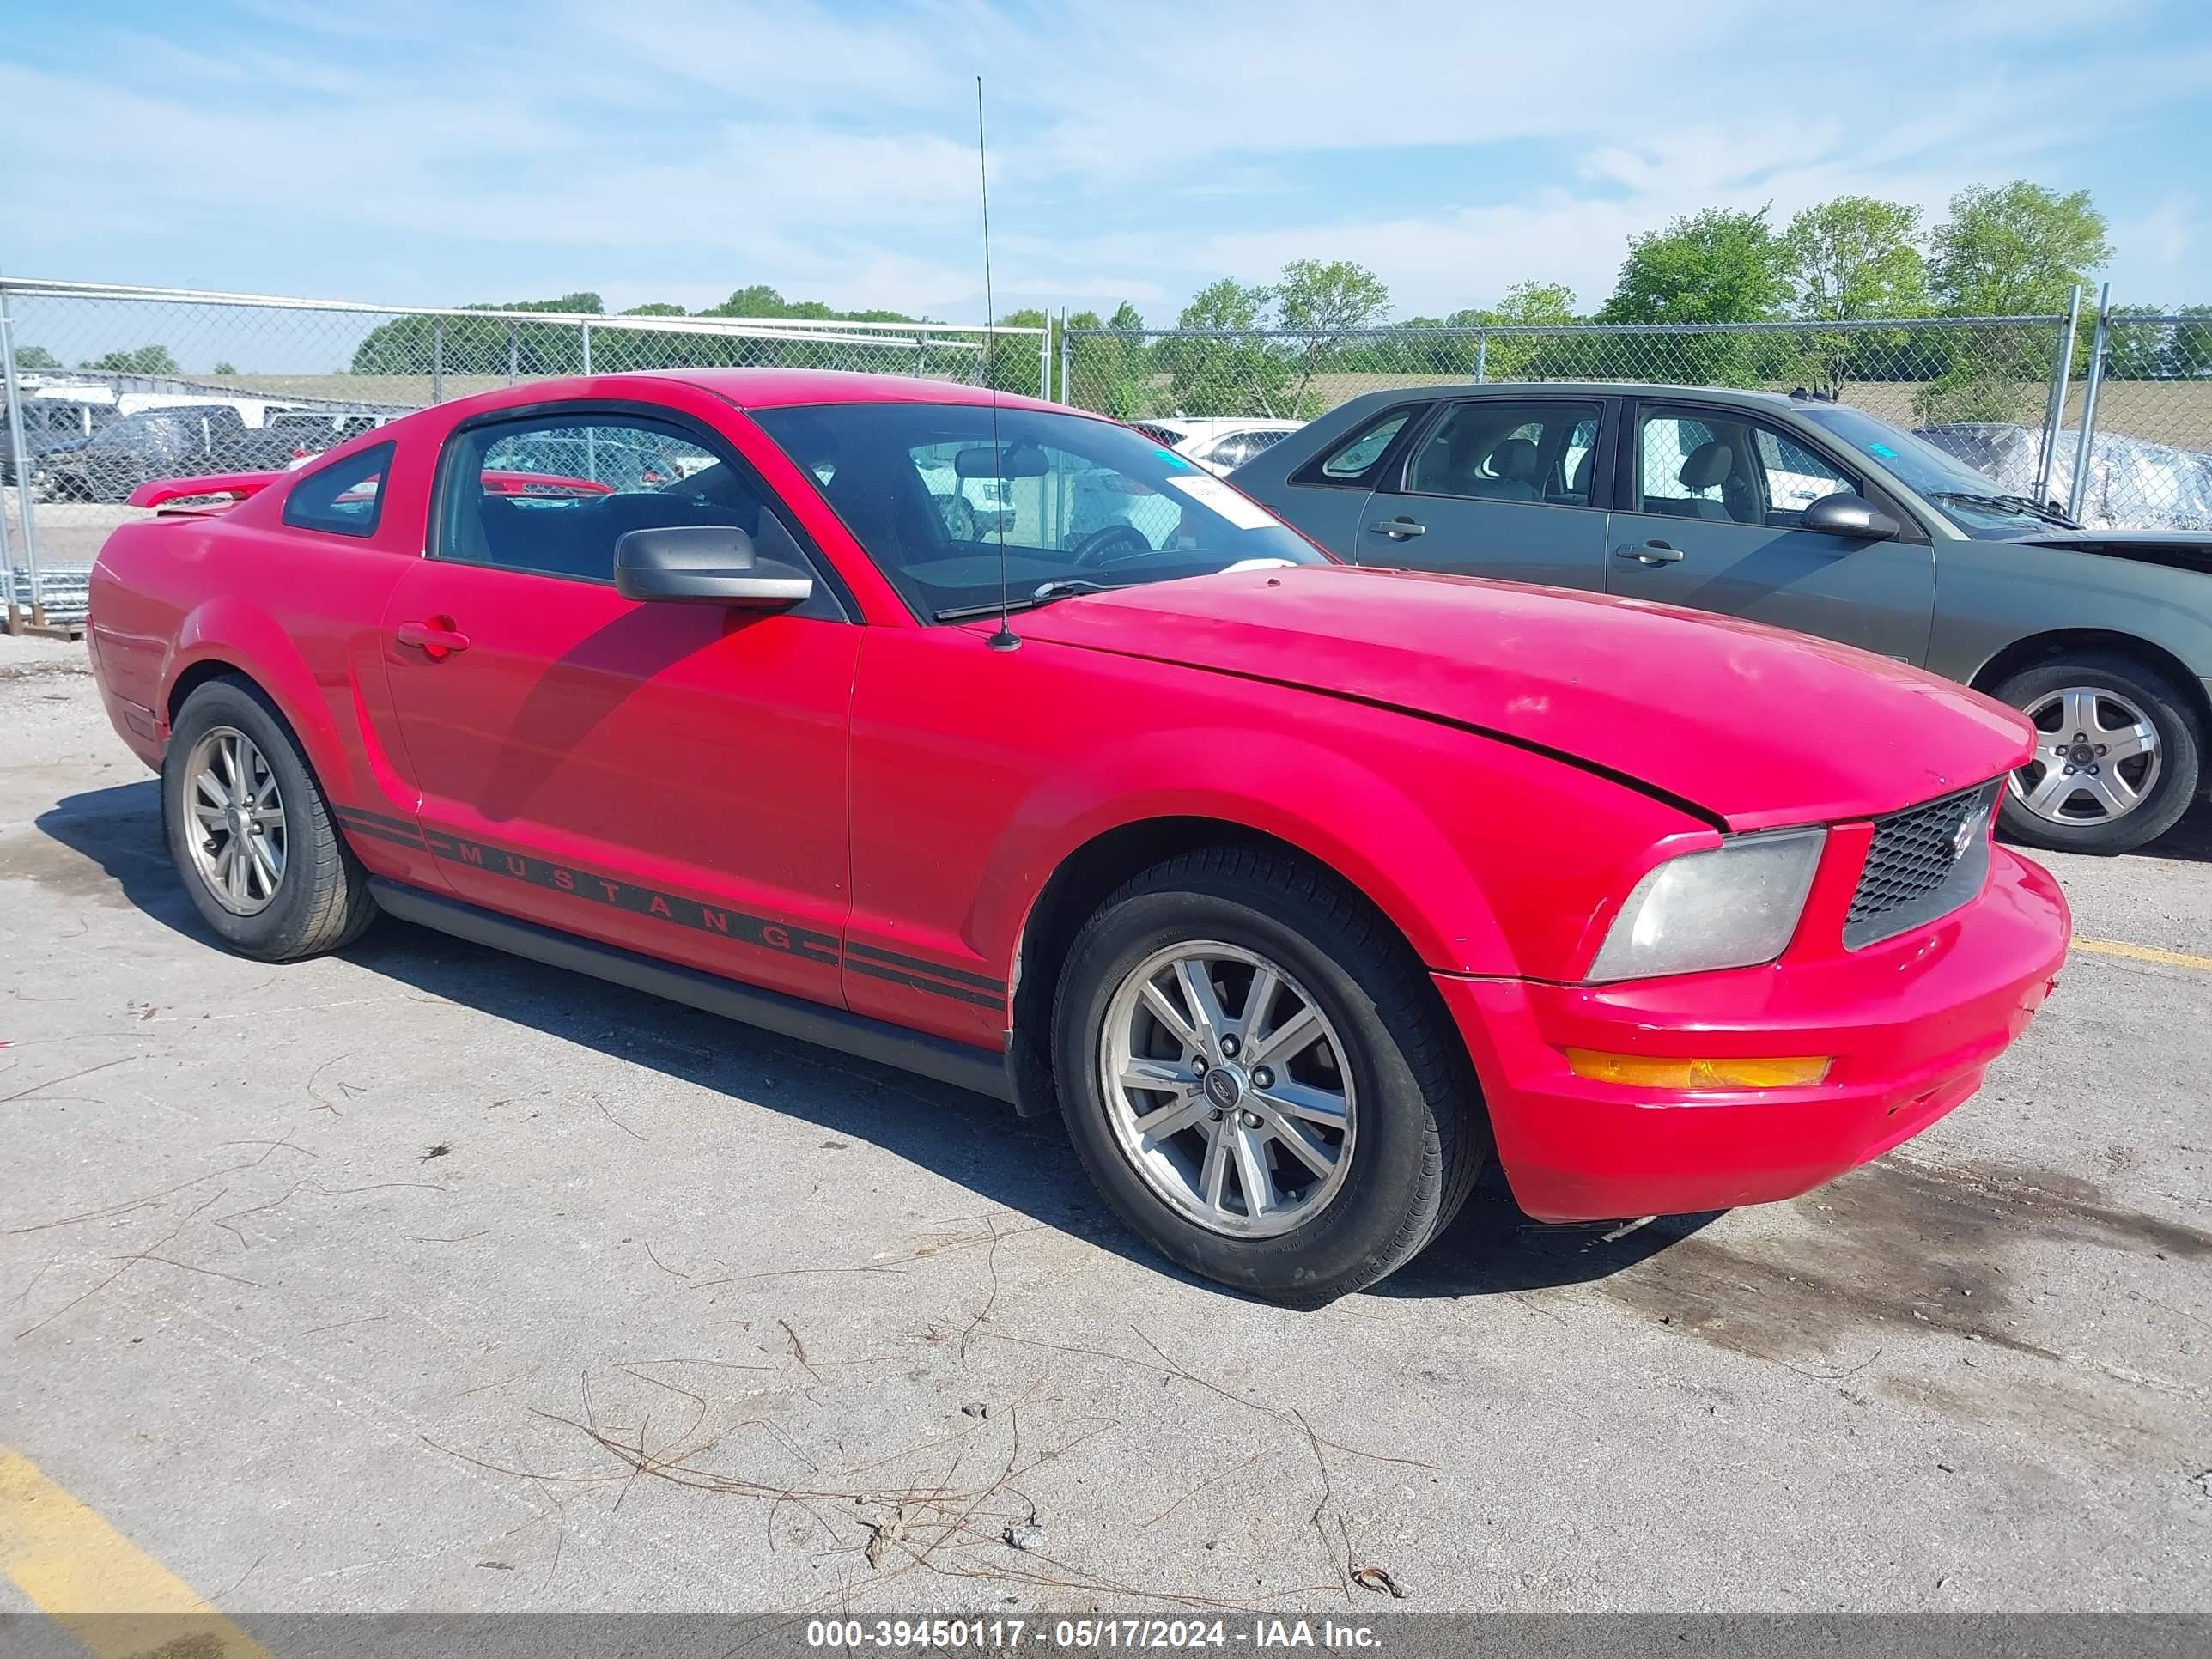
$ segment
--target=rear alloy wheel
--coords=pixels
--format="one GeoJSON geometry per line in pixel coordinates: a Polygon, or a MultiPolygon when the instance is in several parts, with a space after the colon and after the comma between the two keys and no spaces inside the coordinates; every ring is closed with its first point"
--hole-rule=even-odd
{"type": "Polygon", "coordinates": [[[212,930],[240,954],[268,961],[289,961],[339,948],[357,936],[376,913],[365,872],[341,840],[321,793],[291,732],[256,687],[241,678],[210,679],[191,693],[173,722],[161,775],[163,819],[172,856],[195,908],[212,930]]]}
{"type": "Polygon", "coordinates": [[[1417,958],[1371,906],[1328,877],[1289,857],[1259,848],[1219,848],[1178,856],[1137,877],[1107,898],[1079,933],[1062,971],[1054,1012],[1054,1064],[1072,1139],[1098,1188],[1132,1229],[1185,1268],[1254,1294],[1298,1306],[1318,1305],[1381,1279],[1418,1253],[1458,1210],[1480,1168],[1489,1139],[1465,1052],[1417,958]]]}
{"type": "Polygon", "coordinates": [[[2102,854],[2124,852],[2156,838],[2179,820],[2196,794],[2203,738],[2192,708],[2161,676],[2124,658],[2098,656],[2041,665],[2008,679],[1995,695],[2025,713],[2037,728],[2034,757],[2014,773],[2001,817],[2001,827],[2015,839],[2050,850],[2102,854]]]}

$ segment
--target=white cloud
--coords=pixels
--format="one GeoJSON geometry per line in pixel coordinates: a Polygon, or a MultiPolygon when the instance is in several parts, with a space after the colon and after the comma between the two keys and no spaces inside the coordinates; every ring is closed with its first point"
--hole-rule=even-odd
{"type": "MultiPolygon", "coordinates": [[[[642,14],[571,0],[530,14],[404,0],[368,14],[287,0],[252,0],[263,14],[234,39],[198,21],[186,46],[126,31],[72,34],[70,52],[0,64],[0,152],[9,155],[15,269],[68,257],[75,274],[151,282],[215,270],[232,286],[288,287],[284,270],[240,268],[289,244],[349,270],[396,274],[415,298],[472,298],[598,285],[611,299],[719,297],[751,280],[848,304],[978,311],[972,76],[988,77],[1000,301],[1136,301],[1158,316],[1208,276],[1265,277],[1291,257],[1350,257],[1382,272],[1407,313],[1486,301],[1526,276],[1566,281],[1593,303],[1608,289],[1629,235],[1704,205],[1796,207],[1850,189],[1941,207],[1961,184],[2039,173],[2067,185],[2125,124],[2212,87],[2212,54],[2137,6],[2057,0],[1869,0],[1852,15],[1850,39],[1896,51],[1849,51],[1830,17],[1732,0],[1687,9],[1592,0],[1560,16],[1426,0],[1392,6],[1389,27],[1354,27],[1340,0],[1145,0],[1063,9],[939,0],[853,15],[811,0],[664,0],[642,14]]],[[[2200,204],[2180,196],[2132,212],[2117,229],[2128,272],[2188,288],[2200,204]]]]}

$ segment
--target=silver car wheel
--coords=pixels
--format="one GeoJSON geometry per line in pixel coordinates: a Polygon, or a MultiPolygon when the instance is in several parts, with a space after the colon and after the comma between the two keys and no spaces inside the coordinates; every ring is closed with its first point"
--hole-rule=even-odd
{"type": "Polygon", "coordinates": [[[1155,951],[1126,975],[1108,1004],[1099,1053],[1101,1091],[1119,1147],[1147,1185],[1180,1215],[1214,1232],[1245,1238],[1278,1236],[1317,1216],[1341,1191],[1353,1157],[1357,1123],[1354,1087],[1343,1042],[1313,996],[1278,965],[1249,950],[1217,941],[1192,941],[1155,951]]]}
{"type": "Polygon", "coordinates": [[[2108,688],[2071,687],[2049,692],[2023,711],[2037,727],[2035,758],[2013,774],[2013,788],[2024,810],[2044,820],[2064,826],[2111,822],[2135,811],[2153,792],[2162,767],[2162,747],[2155,726],[2135,701],[2108,688]]]}
{"type": "Polygon", "coordinates": [[[194,868],[209,892],[228,910],[240,915],[256,915],[275,900],[284,876],[288,846],[285,806],[274,770],[252,738],[234,726],[211,727],[194,745],[185,769],[189,842],[194,868]]]}

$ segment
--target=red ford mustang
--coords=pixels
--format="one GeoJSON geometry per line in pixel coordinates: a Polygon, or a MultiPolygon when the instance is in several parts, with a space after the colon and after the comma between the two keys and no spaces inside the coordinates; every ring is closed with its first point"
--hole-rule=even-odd
{"type": "Polygon", "coordinates": [[[440,405],[362,435],[298,472],[147,486],[142,506],[222,488],[235,505],[180,509],[116,531],[93,574],[90,646],[114,725],[161,776],[168,843],[198,912],[236,950],[278,961],[343,946],[380,911],[1006,1097],[1025,1114],[1060,1109],[1089,1171],[1128,1224],[1186,1267],[1263,1295],[1312,1304],[1389,1273],[1444,1226],[1493,1149],[1522,1206],[1549,1220],[1701,1210],[1792,1196],[1897,1144],[1962,1101],[2049,991],[2069,924],[2052,878],[1990,839],[1994,805],[2033,736],[2018,714],[1949,683],[1844,647],[1650,605],[1338,565],[1222,481],[1111,421],[934,382],[799,372],[702,371],[543,381],[440,405]],[[977,541],[963,489],[988,478],[1001,525],[977,541]],[[592,458],[668,455],[672,481],[592,458]],[[544,491],[526,480],[546,453],[563,459],[544,491]]]}

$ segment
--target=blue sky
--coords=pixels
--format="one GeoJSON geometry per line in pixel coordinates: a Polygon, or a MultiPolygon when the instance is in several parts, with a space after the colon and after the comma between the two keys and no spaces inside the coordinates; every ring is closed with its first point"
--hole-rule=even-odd
{"type": "Polygon", "coordinates": [[[611,309],[653,299],[701,307],[754,281],[801,296],[974,320],[983,312],[976,216],[973,76],[987,77],[998,306],[1137,307],[1158,324],[1213,276],[1262,280],[1291,257],[1352,258],[1381,273],[1403,315],[1488,303],[1523,276],[1566,283],[1591,307],[1609,289],[1629,234],[1710,204],[1790,210],[1846,190],[1941,207],[1960,185],[2020,178],[2092,191],[2113,222],[2115,296],[2152,304],[2212,301],[2212,8],[2125,0],[1866,0],[1848,8],[1741,3],[1519,5],[1123,0],[1113,4],[650,0],[646,4],[208,3],[191,8],[113,0],[98,8],[21,7],[0,37],[0,256],[7,273],[438,304],[600,290],[611,309]]]}

